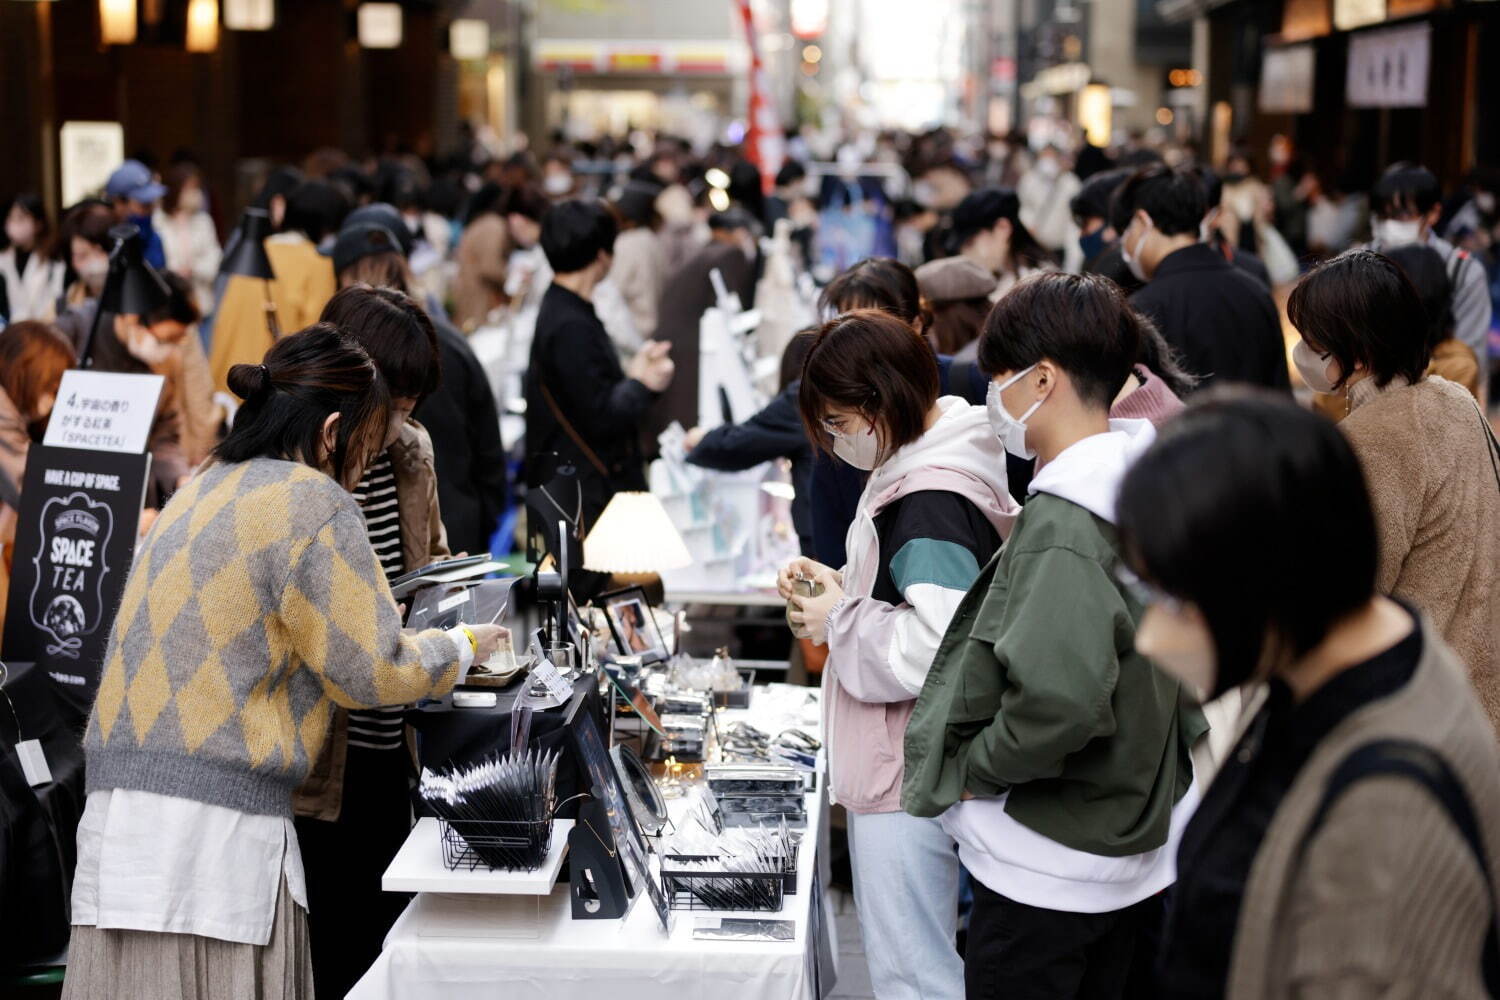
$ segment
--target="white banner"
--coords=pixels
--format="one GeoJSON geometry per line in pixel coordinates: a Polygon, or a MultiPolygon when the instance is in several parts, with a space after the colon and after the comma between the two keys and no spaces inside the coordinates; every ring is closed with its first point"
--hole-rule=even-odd
{"type": "Polygon", "coordinates": [[[1406,27],[1361,33],[1350,36],[1346,89],[1346,102],[1353,107],[1393,108],[1426,106],[1430,53],[1430,25],[1423,23],[1406,27]]]}
{"type": "Polygon", "coordinates": [[[1264,51],[1258,99],[1258,109],[1263,112],[1278,113],[1305,113],[1313,111],[1313,95],[1315,76],[1315,49],[1311,43],[1280,48],[1268,48],[1264,51]]]}

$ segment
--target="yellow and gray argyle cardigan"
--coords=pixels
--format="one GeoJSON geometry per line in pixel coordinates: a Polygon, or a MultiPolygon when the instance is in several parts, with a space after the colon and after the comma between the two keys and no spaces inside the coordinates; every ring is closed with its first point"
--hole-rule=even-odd
{"type": "Polygon", "coordinates": [[[450,689],[458,678],[457,648],[441,630],[405,633],[355,500],[328,476],[299,463],[268,459],[210,466],[170,500],[144,542],[127,581],[105,655],[100,687],[85,736],[88,791],[128,787],[262,814],[291,815],[291,795],[322,747],[335,703],[346,708],[398,705],[450,689]]]}

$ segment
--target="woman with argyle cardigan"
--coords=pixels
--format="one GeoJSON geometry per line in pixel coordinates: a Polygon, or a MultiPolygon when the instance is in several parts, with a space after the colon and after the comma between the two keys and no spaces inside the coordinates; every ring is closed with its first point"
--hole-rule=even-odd
{"type": "Polygon", "coordinates": [[[292,816],[292,794],[323,744],[333,710],[404,703],[450,690],[473,661],[487,659],[505,629],[479,625],[406,633],[351,491],[384,438],[390,407],[389,393],[367,354],[332,325],[317,325],[276,343],[260,365],[235,365],[229,385],[244,399],[233,429],[204,470],[165,507],[137,554],[106,651],[100,688],[85,736],[88,796],[79,834],[66,997],[238,998],[301,1000],[313,994],[306,922],[306,889],[292,816]]]}

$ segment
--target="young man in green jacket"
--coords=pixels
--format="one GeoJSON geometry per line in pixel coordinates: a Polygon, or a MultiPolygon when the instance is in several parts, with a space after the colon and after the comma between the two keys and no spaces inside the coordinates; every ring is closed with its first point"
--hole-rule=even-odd
{"type": "Polygon", "coordinates": [[[1176,840],[1197,799],[1188,749],[1207,729],[1200,712],[1180,695],[1179,686],[1134,650],[1134,633],[1144,609],[1119,580],[1113,504],[1125,469],[1155,438],[1148,421],[1109,421],[1108,410],[1132,371],[1144,322],[1107,278],[1055,273],[1025,282],[998,303],[988,318],[979,350],[980,367],[993,378],[988,401],[991,423],[1010,453],[1039,463],[1028,502],[1002,552],[980,573],[948,628],[907,728],[903,807],[916,816],[940,815],[976,885],[966,956],[967,995],[1023,998],[1124,997],[1132,965],[1151,959],[1135,952],[1140,927],[1159,916],[1159,894],[1173,882],[1176,840]]]}

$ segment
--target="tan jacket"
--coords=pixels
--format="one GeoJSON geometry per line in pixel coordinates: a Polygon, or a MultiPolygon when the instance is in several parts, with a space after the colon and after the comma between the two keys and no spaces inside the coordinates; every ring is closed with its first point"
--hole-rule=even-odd
{"type": "MultiPolygon", "coordinates": [[[[331,258],[320,255],[315,245],[300,233],[285,233],[266,238],[264,245],[277,280],[269,283],[270,299],[275,305],[282,337],[315,323],[337,287],[331,258]]],[[[227,280],[214,324],[209,362],[215,389],[227,392],[227,371],[236,363],[258,364],[272,343],[265,311],[267,282],[232,274],[227,280]]]]}
{"type": "Polygon", "coordinates": [[[1367,705],[1344,720],[1315,749],[1276,812],[1249,873],[1230,966],[1227,1000],[1281,1000],[1285,998],[1486,998],[1480,970],[1481,945],[1492,916],[1490,898],[1471,850],[1431,791],[1409,778],[1380,776],[1356,782],[1338,798],[1311,842],[1306,835],[1332,772],[1353,750],[1378,739],[1405,739],[1425,744],[1438,752],[1463,783],[1481,830],[1493,878],[1500,869],[1500,749],[1453,653],[1427,627],[1425,649],[1412,680],[1396,694],[1367,705]]]}
{"type": "MultiPolygon", "coordinates": [[[[450,556],[437,498],[435,469],[432,444],[427,432],[415,421],[408,420],[396,442],[389,449],[396,483],[397,499],[402,538],[404,568],[407,572],[450,556]]],[[[348,712],[341,708],[335,708],[328,739],[306,778],[294,795],[294,809],[297,815],[332,821],[337,820],[341,811],[344,769],[347,756],[348,732],[348,712]]],[[[416,758],[413,733],[408,729],[406,742],[415,762],[416,758]]]]}
{"type": "Polygon", "coordinates": [[[483,322],[491,310],[505,301],[504,290],[507,264],[511,243],[505,218],[495,213],[486,213],[473,221],[463,231],[455,253],[457,268],[452,288],[454,322],[464,333],[470,333],[483,322]]]}
{"type": "Polygon", "coordinates": [[[1380,546],[1377,589],[1418,606],[1467,665],[1485,710],[1500,731],[1500,565],[1500,488],[1490,450],[1488,428],[1471,394],[1441,377],[1428,377],[1413,385],[1400,379],[1381,389],[1369,378],[1355,384],[1350,391],[1351,414],[1340,424],[1361,462],[1370,491],[1380,546]]]}

